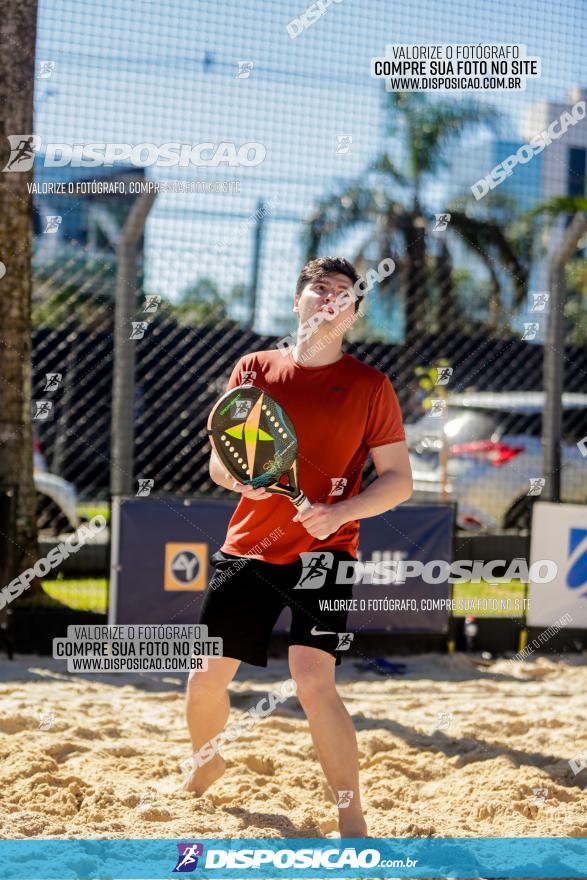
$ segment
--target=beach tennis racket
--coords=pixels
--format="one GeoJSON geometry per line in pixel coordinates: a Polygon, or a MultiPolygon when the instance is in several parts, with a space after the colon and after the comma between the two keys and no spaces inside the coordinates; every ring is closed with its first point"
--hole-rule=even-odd
{"type": "MultiPolygon", "coordinates": [[[[231,475],[239,482],[287,497],[299,511],[312,506],[298,484],[298,442],[293,424],[281,406],[260,388],[252,385],[243,385],[226,392],[215,404],[209,416],[207,428],[211,443],[218,457],[231,475]]],[[[318,540],[324,540],[327,536],[319,536],[318,540]]]]}

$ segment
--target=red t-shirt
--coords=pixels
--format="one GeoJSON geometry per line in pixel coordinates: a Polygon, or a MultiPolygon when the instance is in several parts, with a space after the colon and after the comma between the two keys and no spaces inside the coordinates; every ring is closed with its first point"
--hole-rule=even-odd
{"type": "MultiPolygon", "coordinates": [[[[295,363],[290,349],[286,356],[276,349],[243,356],[235,366],[226,390],[248,383],[262,388],[284,409],[295,427],[299,449],[299,485],[310,501],[334,504],[361,492],[361,476],[370,448],[405,440],[399,403],[390,381],[383,373],[347,354],[335,363],[320,367],[307,367],[295,363]]],[[[254,501],[242,497],[230,521],[222,551],[239,556],[245,555],[271,563],[283,564],[295,561],[301,552],[323,549],[345,550],[357,557],[359,522],[351,521],[344,524],[323,543],[313,538],[299,522],[291,522],[297,511],[287,497],[272,495],[270,499],[254,501]]]]}

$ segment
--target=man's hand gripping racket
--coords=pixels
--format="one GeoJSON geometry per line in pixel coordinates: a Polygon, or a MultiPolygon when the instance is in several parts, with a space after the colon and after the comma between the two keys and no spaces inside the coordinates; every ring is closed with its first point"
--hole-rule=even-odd
{"type": "MultiPolygon", "coordinates": [[[[312,506],[298,485],[298,442],[294,427],[286,413],[267,393],[252,385],[243,385],[226,392],[215,404],[210,414],[207,427],[210,440],[216,454],[229,473],[240,483],[251,485],[255,488],[263,488],[268,492],[286,496],[299,511],[312,506]]],[[[325,540],[329,535],[319,536],[317,540],[325,540]]]]}

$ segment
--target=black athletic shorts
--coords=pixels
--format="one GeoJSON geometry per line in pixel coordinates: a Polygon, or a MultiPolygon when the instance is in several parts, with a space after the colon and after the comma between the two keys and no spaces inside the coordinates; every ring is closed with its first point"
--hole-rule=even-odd
{"type": "Polygon", "coordinates": [[[346,635],[346,622],[348,610],[344,607],[352,597],[353,584],[335,584],[338,561],[349,561],[356,559],[350,553],[342,551],[329,551],[325,560],[320,560],[320,551],[311,554],[319,559],[315,569],[304,569],[301,558],[290,564],[273,564],[247,557],[232,556],[219,551],[210,558],[216,572],[204,594],[199,623],[208,627],[208,636],[223,638],[222,654],[257,666],[267,666],[267,654],[271,633],[283,609],[289,605],[292,615],[288,644],[309,646],[323,650],[335,657],[338,665],[341,661],[341,652],[348,651],[352,639],[346,635]],[[335,600],[347,600],[340,610],[320,610],[320,601],[335,600]],[[303,576],[305,583],[322,584],[315,588],[293,589],[303,576]],[[327,567],[332,557],[332,565],[327,567]]]}

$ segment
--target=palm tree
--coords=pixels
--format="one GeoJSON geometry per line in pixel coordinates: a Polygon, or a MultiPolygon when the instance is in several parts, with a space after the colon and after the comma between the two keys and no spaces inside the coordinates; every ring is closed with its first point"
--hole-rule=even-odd
{"type": "MultiPolygon", "coordinates": [[[[587,260],[577,253],[568,258],[565,265],[564,296],[563,307],[566,319],[565,338],[568,343],[579,345],[584,344],[587,337],[587,260]]],[[[562,237],[563,228],[569,228],[578,215],[586,216],[587,212],[587,196],[557,196],[537,206],[527,216],[532,220],[540,216],[545,219],[545,230],[550,232],[555,224],[559,226],[559,233],[562,237]]],[[[576,245],[577,250],[585,247],[585,234],[582,232],[576,245]]]]}
{"type": "Polygon", "coordinates": [[[202,277],[190,285],[181,293],[178,304],[173,307],[179,323],[190,324],[197,324],[217,320],[223,320],[226,316],[226,303],[216,282],[207,277],[202,277]]]}
{"type": "MultiPolygon", "coordinates": [[[[0,173],[0,245],[2,306],[0,313],[0,487],[8,493],[3,500],[14,514],[2,523],[0,562],[2,586],[33,565],[38,557],[36,522],[36,498],[33,480],[31,397],[32,373],[31,349],[32,221],[31,195],[27,186],[32,182],[32,169],[0,173]]],[[[0,59],[0,141],[6,145],[8,135],[33,133],[33,85],[35,81],[35,53],[37,6],[36,0],[23,0],[18,3],[4,5],[0,25],[0,39],[6,48],[0,59]]],[[[3,150],[2,167],[9,162],[8,152],[3,150]]],[[[41,589],[36,579],[33,587],[41,589]]]]}
{"type": "MultiPolygon", "coordinates": [[[[431,101],[422,93],[385,93],[390,117],[386,133],[398,139],[398,153],[402,158],[399,165],[388,151],[380,156],[369,166],[365,180],[354,182],[342,192],[332,194],[323,200],[310,218],[305,234],[305,241],[308,260],[315,257],[321,244],[333,244],[341,235],[364,226],[366,231],[363,244],[359,246],[355,259],[360,271],[364,267],[367,253],[376,253],[376,260],[391,256],[399,268],[399,279],[394,275],[381,284],[381,290],[399,289],[404,306],[406,344],[411,343],[430,321],[426,290],[434,280],[438,288],[437,331],[442,332],[453,318],[455,306],[450,255],[445,242],[440,242],[435,260],[430,259],[429,212],[423,204],[423,192],[426,186],[441,169],[448,167],[447,151],[465,132],[496,120],[496,110],[473,101],[431,101]]],[[[449,225],[487,266],[497,292],[500,284],[497,268],[503,264],[513,275],[519,299],[526,288],[527,273],[514,247],[506,238],[498,223],[472,217],[456,205],[449,225]]]]}
{"type": "Polygon", "coordinates": [[[566,314],[571,325],[567,337],[568,342],[575,345],[585,345],[587,341],[587,259],[577,259],[567,266],[566,277],[568,293],[569,293],[566,314]]]}
{"type": "Polygon", "coordinates": [[[484,265],[489,276],[488,317],[487,328],[495,333],[507,331],[512,315],[504,313],[502,271],[506,271],[512,281],[512,313],[524,305],[527,293],[529,270],[536,246],[536,224],[533,219],[521,213],[515,200],[504,194],[488,194],[484,201],[484,216],[475,216],[469,209],[466,200],[459,199],[449,206],[451,217],[451,228],[484,265]]]}

